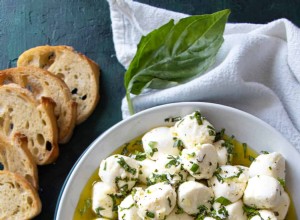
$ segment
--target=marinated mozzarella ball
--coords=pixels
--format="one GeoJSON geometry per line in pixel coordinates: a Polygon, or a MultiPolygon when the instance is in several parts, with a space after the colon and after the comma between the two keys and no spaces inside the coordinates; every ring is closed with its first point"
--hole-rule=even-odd
{"type": "Polygon", "coordinates": [[[171,214],[167,216],[166,220],[193,220],[194,218],[186,213],[182,212],[181,212],[177,209],[175,207],[171,214]]]}
{"type": "Polygon", "coordinates": [[[116,155],[111,156],[101,162],[99,170],[99,175],[103,182],[107,183],[111,186],[116,187],[119,191],[123,192],[127,192],[131,190],[132,188],[136,183],[138,179],[139,171],[139,165],[137,161],[129,157],[121,155],[116,154],[116,155]]]}
{"type": "Polygon", "coordinates": [[[167,215],[171,213],[174,208],[176,204],[176,193],[174,189],[171,185],[164,183],[157,183],[157,184],[150,186],[143,191],[140,191],[138,196],[137,193],[134,197],[135,200],[137,200],[138,210],[138,215],[143,219],[151,219],[156,220],[165,219],[167,215]]]}
{"type": "Polygon", "coordinates": [[[178,191],[178,206],[181,208],[187,213],[191,215],[196,214],[199,212],[199,207],[204,206],[209,210],[211,207],[211,203],[213,199],[214,196],[212,190],[208,187],[203,184],[196,182],[192,181],[188,181],[188,182],[183,183],[179,186],[178,191]]]}
{"type": "Polygon", "coordinates": [[[252,163],[249,168],[249,177],[253,177],[257,175],[266,175],[271,176],[275,178],[285,179],[285,160],[281,154],[276,152],[271,153],[259,155],[252,163]]]}
{"type": "Polygon", "coordinates": [[[261,210],[257,212],[259,213],[259,214],[252,217],[251,220],[278,220],[274,213],[272,211],[266,210],[261,210]]]}
{"type": "Polygon", "coordinates": [[[237,201],[242,197],[247,184],[248,178],[248,167],[238,166],[224,165],[226,166],[222,166],[217,169],[214,175],[208,182],[212,189],[216,198],[223,197],[227,199],[232,202],[236,202],[237,201]]]}
{"type": "Polygon", "coordinates": [[[216,142],[215,141],[214,145],[216,149],[218,157],[218,165],[220,166],[225,165],[229,162],[230,154],[228,154],[227,148],[222,145],[225,143],[224,140],[221,140],[216,142]]]}
{"type": "Polygon", "coordinates": [[[130,194],[124,199],[118,207],[118,219],[121,220],[143,220],[138,216],[137,212],[138,210],[135,201],[133,200],[133,196],[130,194]]]}
{"type": "Polygon", "coordinates": [[[276,213],[276,216],[278,220],[284,220],[287,214],[289,207],[290,203],[290,199],[288,194],[285,192],[283,192],[282,199],[280,203],[280,205],[275,208],[272,209],[273,212],[276,213]]]}
{"type": "Polygon", "coordinates": [[[278,180],[272,177],[264,175],[259,175],[249,179],[248,184],[245,190],[243,200],[245,204],[249,206],[254,207],[261,209],[271,209],[279,206],[282,200],[283,196],[284,189],[283,188],[280,184],[278,180]]]}
{"type": "Polygon", "coordinates": [[[190,175],[191,175],[197,179],[207,179],[211,178],[213,174],[217,167],[218,158],[217,153],[214,146],[210,144],[204,144],[196,148],[184,149],[183,148],[181,158],[184,169],[190,173],[190,175]]]}
{"type": "Polygon", "coordinates": [[[109,219],[115,218],[117,213],[114,210],[114,200],[113,195],[117,194],[116,193],[116,189],[113,187],[103,182],[98,182],[93,185],[92,200],[92,209],[96,214],[101,216],[104,218],[111,218],[109,219]]]}
{"type": "Polygon", "coordinates": [[[174,131],[174,135],[178,137],[183,143],[186,148],[192,148],[196,146],[198,146],[202,144],[208,143],[212,144],[215,138],[216,133],[214,127],[200,114],[201,113],[197,111],[187,116],[186,116],[176,123],[173,130],[174,131]]]}
{"type": "Polygon", "coordinates": [[[156,183],[156,176],[159,175],[159,176],[164,175],[167,179],[170,184],[175,185],[176,185],[185,181],[188,175],[188,173],[184,170],[179,157],[175,157],[171,155],[165,155],[161,157],[156,161],[157,165],[157,169],[156,172],[152,174],[152,177],[150,174],[150,182],[156,183]]]}
{"type": "Polygon", "coordinates": [[[243,208],[243,202],[240,200],[237,201],[237,202],[224,206],[219,203],[215,202],[213,206],[214,210],[216,210],[216,215],[222,219],[233,220],[247,220],[247,216],[244,211],[243,208]]]}
{"type": "Polygon", "coordinates": [[[154,129],[153,129],[145,134],[142,138],[143,147],[147,157],[153,160],[157,160],[160,156],[164,154],[168,154],[176,156],[180,154],[179,153],[180,149],[176,146],[175,145],[176,140],[173,136],[170,128],[166,127],[159,127],[154,129]]]}
{"type": "Polygon", "coordinates": [[[144,159],[146,160],[138,161],[139,165],[140,163],[140,168],[139,175],[138,177],[140,182],[144,184],[147,184],[147,178],[149,178],[149,176],[157,170],[157,166],[155,161],[148,159],[144,159]]]}

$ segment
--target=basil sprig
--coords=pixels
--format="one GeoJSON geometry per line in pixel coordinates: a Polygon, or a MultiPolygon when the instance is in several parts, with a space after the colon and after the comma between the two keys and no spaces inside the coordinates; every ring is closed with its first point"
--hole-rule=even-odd
{"type": "Polygon", "coordinates": [[[216,55],[224,40],[223,37],[224,28],[231,10],[226,9],[212,14],[190,16],[180,20],[175,24],[173,19],[166,24],[142,37],[137,47],[137,51],[128,69],[125,74],[124,81],[126,92],[126,96],[128,103],[130,113],[133,114],[134,112],[130,94],[139,95],[145,88],[158,89],[165,89],[186,82],[203,73],[215,62],[216,55]]]}

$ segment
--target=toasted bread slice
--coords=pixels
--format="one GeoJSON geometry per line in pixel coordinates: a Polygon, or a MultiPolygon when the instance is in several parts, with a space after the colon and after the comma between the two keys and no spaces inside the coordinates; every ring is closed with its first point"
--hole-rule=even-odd
{"type": "Polygon", "coordinates": [[[33,218],[41,212],[41,207],[42,207],[40,199],[36,191],[26,179],[19,175],[8,171],[0,171],[0,219],[22,220],[29,219],[33,218]]]}
{"type": "Polygon", "coordinates": [[[39,99],[42,97],[48,97],[52,99],[56,104],[54,111],[55,115],[57,119],[58,132],[58,143],[66,143],[70,138],[73,132],[75,126],[76,120],[76,112],[77,106],[76,102],[72,100],[72,96],[69,89],[65,83],[61,79],[57,77],[53,74],[45,70],[35,67],[18,67],[0,71],[0,85],[11,82],[19,84],[21,87],[26,88],[31,91],[36,98],[39,99]]]}
{"type": "Polygon", "coordinates": [[[29,91],[15,84],[9,84],[0,86],[0,134],[12,139],[16,133],[24,134],[28,139],[28,148],[37,164],[42,165],[53,162],[57,157],[59,153],[57,141],[57,130],[56,119],[54,115],[54,102],[47,98],[42,97],[41,102],[37,101],[29,91]]]}
{"type": "Polygon", "coordinates": [[[34,188],[38,189],[38,177],[37,168],[36,164],[33,159],[32,156],[27,147],[28,143],[27,139],[24,135],[16,134],[13,138],[13,142],[11,142],[4,136],[0,135],[0,162],[3,166],[3,169],[11,172],[16,173],[24,177],[27,181],[31,183],[34,188]]]}
{"type": "Polygon", "coordinates": [[[63,46],[49,46],[39,46],[25,51],[18,59],[17,66],[36,66],[45,69],[59,77],[67,84],[72,94],[73,99],[78,103],[77,114],[77,119],[76,123],[78,124],[87,119],[94,109],[99,99],[99,77],[100,71],[98,65],[83,55],[74,51],[73,47],[63,46]]]}

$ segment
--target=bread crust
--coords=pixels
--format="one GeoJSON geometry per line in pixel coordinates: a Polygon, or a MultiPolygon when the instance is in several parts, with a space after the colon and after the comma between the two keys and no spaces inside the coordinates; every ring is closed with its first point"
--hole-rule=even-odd
{"type": "Polygon", "coordinates": [[[59,151],[57,141],[57,128],[56,119],[54,115],[54,109],[55,103],[49,98],[42,97],[40,102],[37,101],[30,92],[16,84],[9,84],[0,86],[0,107],[2,110],[0,116],[0,133],[5,136],[11,139],[17,133],[24,134],[28,139],[28,148],[37,164],[42,165],[51,163],[58,157],[59,151]]]}
{"type": "Polygon", "coordinates": [[[59,129],[58,138],[58,143],[64,143],[68,142],[72,135],[75,126],[76,120],[76,116],[77,104],[72,100],[72,96],[69,89],[63,80],[62,80],[53,74],[45,70],[35,67],[27,67],[20,67],[7,69],[0,71],[0,85],[11,82],[19,84],[20,86],[29,90],[34,95],[36,99],[41,99],[41,97],[46,97],[50,98],[54,101],[56,105],[54,109],[54,112],[57,119],[58,131],[59,129]]]}
{"type": "Polygon", "coordinates": [[[24,219],[30,219],[38,215],[41,211],[42,205],[38,194],[28,181],[23,177],[17,174],[7,171],[2,170],[0,173],[0,219],[13,219],[17,220],[24,219]]]}
{"type": "Polygon", "coordinates": [[[38,189],[38,176],[37,167],[35,162],[28,148],[28,141],[27,137],[21,134],[16,133],[13,138],[12,142],[8,139],[2,135],[0,135],[0,163],[2,163],[4,170],[7,170],[11,172],[16,173],[22,176],[29,182],[30,182],[35,189],[38,189]]]}
{"type": "Polygon", "coordinates": [[[100,72],[99,67],[96,63],[85,56],[75,51],[72,47],[66,46],[52,46],[46,45],[44,46],[39,46],[28,50],[21,54],[18,59],[17,66],[34,66],[43,68],[63,79],[68,86],[72,94],[73,99],[78,103],[76,124],[79,124],[86,120],[91,114],[95,108],[100,98],[99,91],[99,80],[100,72]]]}

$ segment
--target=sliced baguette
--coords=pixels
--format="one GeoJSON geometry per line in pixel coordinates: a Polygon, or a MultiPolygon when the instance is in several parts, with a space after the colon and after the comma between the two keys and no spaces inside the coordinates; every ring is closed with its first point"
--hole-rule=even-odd
{"type": "Polygon", "coordinates": [[[66,143],[70,138],[73,132],[75,126],[76,120],[76,112],[77,104],[72,100],[72,96],[66,84],[61,79],[57,77],[53,74],[45,70],[35,67],[18,67],[0,71],[0,85],[11,82],[16,83],[23,87],[31,91],[36,98],[39,99],[42,97],[47,97],[52,98],[56,105],[54,111],[55,115],[57,119],[58,131],[58,143],[66,143]]]}
{"type": "Polygon", "coordinates": [[[26,179],[19,175],[8,171],[0,171],[0,219],[21,220],[30,219],[34,217],[40,213],[42,205],[39,197],[36,191],[26,179]]]}
{"type": "Polygon", "coordinates": [[[0,138],[0,162],[3,166],[3,169],[11,172],[16,173],[24,177],[27,181],[31,183],[35,189],[38,189],[38,178],[37,167],[27,147],[28,143],[27,138],[23,135],[19,134],[15,134],[13,138],[13,142],[11,142],[5,137],[1,135],[0,138]]]}
{"type": "Polygon", "coordinates": [[[12,139],[16,133],[24,134],[28,139],[28,148],[37,164],[40,165],[48,164],[54,161],[57,157],[59,153],[57,141],[57,130],[56,119],[54,115],[54,104],[52,100],[42,97],[39,103],[30,92],[16,84],[9,84],[0,86],[0,134],[12,139]]]}
{"type": "Polygon", "coordinates": [[[99,99],[99,75],[100,73],[99,66],[94,62],[85,56],[75,51],[72,47],[64,46],[39,46],[25,51],[18,59],[17,66],[36,66],[47,70],[64,80],[68,86],[72,94],[73,99],[78,103],[76,124],[78,124],[87,119],[94,109],[99,99]]]}

